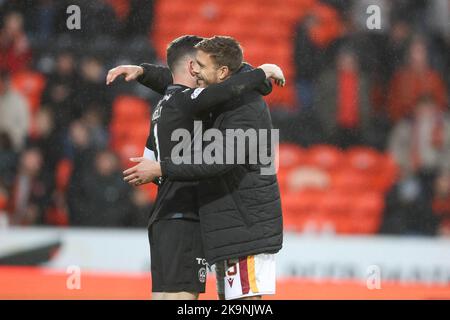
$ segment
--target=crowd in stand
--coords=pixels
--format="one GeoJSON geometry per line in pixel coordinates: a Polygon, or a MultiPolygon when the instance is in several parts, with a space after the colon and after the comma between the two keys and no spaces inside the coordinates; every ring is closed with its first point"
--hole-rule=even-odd
{"type": "MultiPolygon", "coordinates": [[[[131,188],[122,181],[122,166],[118,156],[111,148],[110,129],[114,99],[123,94],[139,96],[152,105],[158,100],[158,95],[134,83],[120,83],[112,87],[105,87],[105,72],[113,66],[126,63],[159,62],[149,36],[153,29],[154,1],[126,0],[82,1],[18,1],[0,0],[0,217],[13,225],[68,225],[73,226],[144,227],[152,203],[147,191],[131,188]],[[82,29],[68,32],[66,26],[66,7],[75,3],[82,7],[82,29]],[[31,72],[43,86],[38,97],[25,96],[20,76],[31,72]],[[70,177],[66,183],[59,182],[57,174],[70,162],[70,177]]],[[[270,106],[275,127],[280,128],[282,142],[296,143],[304,147],[320,144],[332,144],[344,149],[357,145],[366,145],[391,154],[399,165],[400,173],[397,182],[387,194],[384,219],[379,232],[395,234],[450,234],[450,118],[448,113],[450,80],[450,2],[443,0],[426,1],[388,0],[365,1],[323,0],[317,8],[303,15],[292,34],[297,105],[287,109],[274,105],[270,106]],[[381,7],[382,25],[381,30],[369,30],[366,25],[366,9],[371,3],[381,7]]]]}

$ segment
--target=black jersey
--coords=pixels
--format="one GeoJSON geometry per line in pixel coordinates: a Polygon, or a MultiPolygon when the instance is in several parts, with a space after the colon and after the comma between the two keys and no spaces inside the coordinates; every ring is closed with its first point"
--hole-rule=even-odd
{"type": "MultiPolygon", "coordinates": [[[[179,140],[172,139],[172,133],[179,128],[194,135],[194,120],[205,120],[210,111],[227,101],[249,91],[254,90],[265,81],[265,74],[260,68],[251,71],[240,73],[219,84],[214,84],[206,88],[191,88],[176,84],[168,86],[164,95],[157,105],[152,114],[151,131],[147,141],[146,147],[153,152],[157,161],[170,157],[175,146],[179,144],[179,140]]],[[[158,219],[185,218],[198,219],[197,182],[166,181],[159,180],[158,194],[149,224],[158,219]]]]}

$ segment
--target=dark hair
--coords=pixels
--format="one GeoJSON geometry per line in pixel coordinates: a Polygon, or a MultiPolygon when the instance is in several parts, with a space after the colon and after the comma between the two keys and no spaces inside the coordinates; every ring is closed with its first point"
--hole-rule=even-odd
{"type": "Polygon", "coordinates": [[[241,66],[243,62],[243,51],[240,45],[234,38],[226,36],[214,36],[214,37],[205,39],[197,44],[195,47],[198,49],[203,51],[211,56],[215,62],[217,66],[227,66],[232,73],[236,72],[241,66]]]}
{"type": "Polygon", "coordinates": [[[167,63],[169,68],[173,72],[175,67],[179,60],[187,55],[194,55],[196,51],[195,46],[197,44],[203,40],[203,38],[197,36],[191,35],[186,35],[175,39],[168,45],[167,50],[167,63]]]}

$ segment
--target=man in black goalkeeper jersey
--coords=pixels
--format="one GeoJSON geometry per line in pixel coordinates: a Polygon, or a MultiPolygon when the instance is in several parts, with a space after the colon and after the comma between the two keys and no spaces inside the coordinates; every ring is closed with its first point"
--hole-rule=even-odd
{"type": "MultiPolygon", "coordinates": [[[[195,299],[205,290],[206,274],[206,265],[204,257],[198,211],[197,182],[169,181],[159,180],[155,182],[159,185],[158,194],[149,223],[149,236],[152,267],[153,299],[195,299]]],[[[173,78],[173,84],[165,88],[164,96],[153,110],[150,133],[144,153],[145,158],[158,161],[171,156],[172,150],[179,143],[171,137],[175,130],[184,129],[194,135],[194,120],[207,121],[210,112],[215,107],[246,92],[257,89],[269,76],[279,81],[283,77],[280,69],[273,65],[264,65],[257,69],[235,75],[225,82],[204,88],[197,88],[193,70],[193,65],[195,58],[195,45],[203,39],[195,36],[184,36],[173,41],[169,46],[167,52],[167,62],[173,78]]],[[[107,79],[107,84],[111,83],[119,74],[125,74],[128,80],[137,78],[139,71],[138,66],[123,66],[110,70],[107,79]]],[[[133,181],[138,186],[143,181],[133,181]]]]}

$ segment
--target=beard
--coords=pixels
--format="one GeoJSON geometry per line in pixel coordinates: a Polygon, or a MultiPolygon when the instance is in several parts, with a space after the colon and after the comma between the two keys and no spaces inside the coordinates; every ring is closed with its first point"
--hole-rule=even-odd
{"type": "Polygon", "coordinates": [[[206,81],[200,78],[197,78],[196,83],[197,83],[197,87],[203,88],[208,86],[207,85],[206,81]]]}

